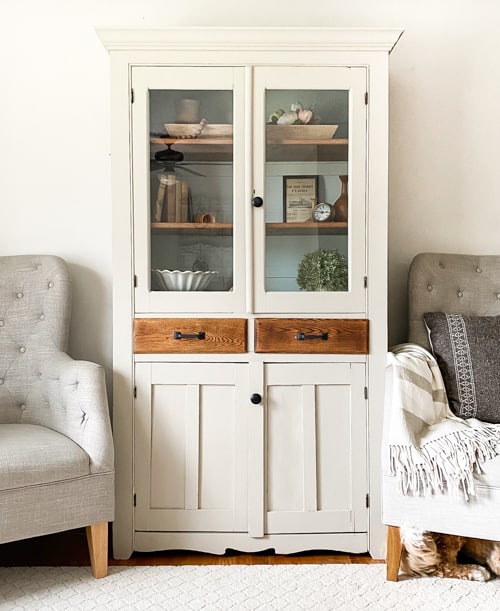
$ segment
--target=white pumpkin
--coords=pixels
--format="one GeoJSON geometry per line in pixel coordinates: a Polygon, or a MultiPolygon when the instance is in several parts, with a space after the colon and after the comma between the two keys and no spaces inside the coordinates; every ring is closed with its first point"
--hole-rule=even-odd
{"type": "Polygon", "coordinates": [[[278,120],[278,124],[285,125],[290,125],[294,124],[297,120],[297,113],[295,112],[285,112],[284,114],[280,116],[278,120]]]}

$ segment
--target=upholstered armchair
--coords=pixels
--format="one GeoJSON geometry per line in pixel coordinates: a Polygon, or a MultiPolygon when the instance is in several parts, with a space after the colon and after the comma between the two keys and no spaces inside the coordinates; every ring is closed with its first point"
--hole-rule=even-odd
{"type": "Polygon", "coordinates": [[[68,271],[64,260],[54,256],[21,256],[0,257],[0,544],[86,526],[92,571],[96,578],[107,575],[108,523],[114,519],[114,481],[113,444],[103,368],[93,363],[73,360],[67,354],[71,303],[68,271]]]}
{"type": "MultiPolygon", "coordinates": [[[[472,478],[473,493],[468,497],[462,492],[450,495],[449,490],[439,491],[420,490],[418,494],[404,494],[391,467],[388,446],[389,425],[394,417],[395,401],[391,395],[393,367],[388,367],[383,450],[383,522],[388,526],[387,549],[387,580],[397,581],[402,549],[399,527],[406,525],[429,531],[492,540],[500,540],[500,455],[495,455],[495,437],[492,437],[491,451],[481,470],[477,469],[472,478]]],[[[500,316],[500,256],[480,256],[426,253],[416,256],[410,267],[408,284],[409,306],[409,341],[431,351],[428,328],[424,323],[424,313],[449,313],[448,319],[452,322],[459,316],[469,324],[487,317],[500,316]]],[[[479,353],[487,352],[486,342],[490,344],[489,364],[485,362],[481,371],[474,372],[476,387],[474,392],[482,401],[489,393],[481,379],[498,381],[500,376],[499,359],[490,360],[491,354],[500,353],[500,344],[493,334],[484,334],[476,340],[475,350],[479,353]]],[[[458,337],[461,354],[455,357],[464,359],[470,365],[472,337],[458,337]]],[[[490,318],[487,322],[498,333],[500,319],[490,318]]],[[[481,415],[471,411],[465,418],[481,419],[481,415]]],[[[447,386],[446,393],[451,404],[451,397],[447,386]]],[[[452,361],[449,374],[454,374],[452,361]]],[[[452,448],[448,456],[454,457],[452,448]]],[[[459,465],[451,464],[452,470],[459,465]]],[[[430,315],[431,321],[437,315],[430,315]]],[[[497,404],[497,418],[500,410],[497,404]]],[[[439,370],[444,369],[439,362],[439,370]]]]}

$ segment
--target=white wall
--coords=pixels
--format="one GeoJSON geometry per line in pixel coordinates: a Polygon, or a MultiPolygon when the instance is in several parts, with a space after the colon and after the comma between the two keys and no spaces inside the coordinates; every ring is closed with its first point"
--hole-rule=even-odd
{"type": "Polygon", "coordinates": [[[111,287],[112,283],[109,130],[108,57],[93,29],[97,25],[275,25],[398,26],[406,31],[391,57],[390,180],[390,312],[391,342],[402,341],[406,330],[406,272],[412,256],[421,251],[500,253],[500,182],[497,177],[500,164],[500,111],[500,38],[498,30],[500,6],[495,0],[311,0],[303,5],[287,0],[255,0],[251,3],[197,0],[2,0],[0,7],[0,185],[1,191],[0,254],[54,253],[68,260],[75,283],[71,355],[105,364],[109,379],[112,361],[111,287]]]}

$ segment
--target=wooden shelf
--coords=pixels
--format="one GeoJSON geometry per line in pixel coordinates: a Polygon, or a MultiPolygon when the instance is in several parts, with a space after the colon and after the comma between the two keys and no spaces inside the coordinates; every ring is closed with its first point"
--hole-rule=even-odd
{"type": "Polygon", "coordinates": [[[347,139],[306,139],[308,140],[300,139],[271,139],[267,138],[267,144],[276,145],[281,145],[294,146],[298,145],[303,146],[309,145],[314,146],[345,146],[349,143],[347,139]]]}
{"type": "Polygon", "coordinates": [[[325,222],[321,223],[307,222],[301,223],[266,223],[266,235],[277,235],[337,235],[347,234],[348,222],[325,222]]]}
{"type": "Polygon", "coordinates": [[[213,138],[183,139],[163,137],[155,137],[150,140],[152,147],[154,144],[154,150],[161,150],[161,145],[165,146],[170,145],[175,146],[174,150],[181,152],[186,156],[186,160],[202,164],[208,162],[233,162],[233,150],[231,138],[213,138]]]}
{"type": "Polygon", "coordinates": [[[159,137],[154,137],[149,140],[153,144],[176,145],[203,146],[216,145],[223,146],[232,145],[232,138],[181,138],[159,137]]]}
{"type": "MultiPolygon", "coordinates": [[[[232,144],[233,138],[181,138],[159,137],[154,137],[150,139],[151,144],[178,145],[201,146],[216,145],[223,146],[232,144]]],[[[278,145],[288,145],[293,146],[297,145],[322,146],[344,146],[348,144],[348,139],[285,139],[274,139],[267,139],[267,144],[278,145]]]]}
{"type": "Polygon", "coordinates": [[[161,222],[157,223],[152,223],[151,226],[152,233],[157,234],[195,235],[206,234],[214,236],[228,236],[232,235],[233,229],[233,224],[229,223],[172,223],[161,222]]]}
{"type": "MultiPolygon", "coordinates": [[[[348,157],[348,139],[320,139],[310,140],[288,139],[268,139],[266,157],[269,162],[307,161],[316,162],[346,161],[348,157]]],[[[190,161],[202,163],[208,161],[218,161],[225,162],[233,160],[233,140],[229,138],[213,138],[179,139],[164,137],[153,137],[150,141],[152,145],[175,145],[176,150],[188,155],[190,161]]]]}
{"type": "MultiPolygon", "coordinates": [[[[341,235],[347,233],[347,222],[329,222],[321,223],[306,222],[302,223],[266,223],[266,235],[276,236],[283,235],[341,235]]],[[[160,222],[151,224],[152,233],[157,234],[198,235],[202,234],[214,236],[231,236],[233,232],[233,225],[230,223],[170,223],[160,222]]]]}

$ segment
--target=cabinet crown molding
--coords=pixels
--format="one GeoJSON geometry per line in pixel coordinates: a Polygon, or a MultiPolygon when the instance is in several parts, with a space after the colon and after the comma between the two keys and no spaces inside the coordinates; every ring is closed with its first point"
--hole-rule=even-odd
{"type": "Polygon", "coordinates": [[[365,28],[295,27],[184,27],[161,28],[153,27],[97,27],[96,31],[106,49],[110,51],[139,50],[203,49],[208,50],[276,50],[293,47],[297,51],[318,49],[342,51],[358,50],[363,51],[391,51],[403,33],[402,28],[365,28]]]}

